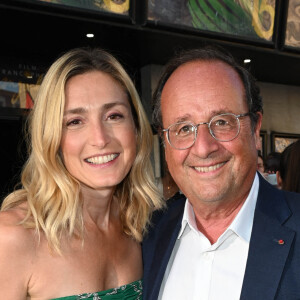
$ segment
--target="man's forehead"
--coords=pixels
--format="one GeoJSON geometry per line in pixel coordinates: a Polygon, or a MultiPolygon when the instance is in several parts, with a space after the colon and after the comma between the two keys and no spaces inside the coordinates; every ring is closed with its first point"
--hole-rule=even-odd
{"type": "Polygon", "coordinates": [[[168,85],[172,84],[176,85],[183,81],[194,81],[200,83],[207,80],[214,80],[218,74],[224,74],[224,76],[231,78],[236,80],[239,76],[235,69],[233,67],[222,61],[216,60],[212,60],[206,61],[198,60],[186,63],[185,63],[177,68],[173,72],[168,79],[163,89],[164,90],[168,85]]]}
{"type": "Polygon", "coordinates": [[[244,85],[239,75],[233,67],[222,61],[218,60],[210,60],[206,61],[200,60],[185,63],[177,68],[171,75],[166,82],[164,87],[162,91],[161,99],[163,100],[165,94],[171,95],[175,95],[179,93],[183,90],[193,89],[198,86],[200,89],[211,90],[210,92],[217,91],[216,85],[221,85],[224,87],[234,88],[241,91],[244,95],[244,85]]]}

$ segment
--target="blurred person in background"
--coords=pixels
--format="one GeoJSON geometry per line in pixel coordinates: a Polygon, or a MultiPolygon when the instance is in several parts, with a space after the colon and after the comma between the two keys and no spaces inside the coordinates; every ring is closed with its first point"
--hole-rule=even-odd
{"type": "Polygon", "coordinates": [[[260,150],[256,151],[258,152],[257,165],[257,170],[263,175],[265,171],[264,170],[264,160],[260,150]]]}
{"type": "Polygon", "coordinates": [[[280,155],[282,155],[278,152],[273,151],[275,152],[270,152],[267,156],[264,162],[264,164],[265,172],[269,174],[277,174],[275,173],[279,170],[280,162],[280,155]]]}
{"type": "Polygon", "coordinates": [[[282,190],[285,190],[300,193],[300,139],[285,148],[281,155],[279,171],[276,172],[278,185],[282,190]]]}
{"type": "Polygon", "coordinates": [[[277,152],[273,151],[275,152],[270,152],[267,156],[264,162],[264,176],[266,180],[274,186],[278,187],[276,173],[279,169],[280,165],[280,159],[281,153],[277,152]]]}

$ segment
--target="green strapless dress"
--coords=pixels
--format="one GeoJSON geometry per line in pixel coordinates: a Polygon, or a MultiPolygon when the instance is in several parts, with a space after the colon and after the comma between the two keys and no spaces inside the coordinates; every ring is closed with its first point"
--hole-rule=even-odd
{"type": "Polygon", "coordinates": [[[99,292],[90,293],[86,293],[78,295],[69,296],[58,298],[50,299],[53,300],[83,300],[83,299],[102,300],[142,300],[142,282],[143,281],[139,280],[129,284],[103,291],[99,292]]]}

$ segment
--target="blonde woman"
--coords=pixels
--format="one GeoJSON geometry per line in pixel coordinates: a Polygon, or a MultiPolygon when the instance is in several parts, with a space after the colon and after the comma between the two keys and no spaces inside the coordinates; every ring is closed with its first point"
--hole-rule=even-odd
{"type": "Polygon", "coordinates": [[[38,94],[29,122],[30,143],[29,156],[22,173],[22,189],[14,191],[4,199],[0,214],[0,290],[2,299],[142,299],[141,279],[143,270],[140,244],[152,211],[163,206],[160,196],[155,187],[150,160],[152,137],[151,129],[132,81],[118,61],[108,53],[100,49],[79,48],[70,51],[55,61],[46,74],[38,94]]]}

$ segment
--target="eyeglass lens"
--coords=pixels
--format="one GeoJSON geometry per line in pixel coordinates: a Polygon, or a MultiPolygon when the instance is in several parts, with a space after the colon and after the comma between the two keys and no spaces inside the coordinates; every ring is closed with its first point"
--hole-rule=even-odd
{"type": "Polygon", "coordinates": [[[210,133],[213,137],[219,141],[229,141],[233,139],[238,135],[239,131],[239,118],[232,114],[221,114],[213,117],[209,123],[201,123],[198,125],[194,125],[187,122],[182,122],[174,124],[169,127],[168,133],[168,137],[170,144],[174,147],[178,149],[186,149],[192,146],[196,138],[198,126],[204,124],[208,125],[210,133]]]}

